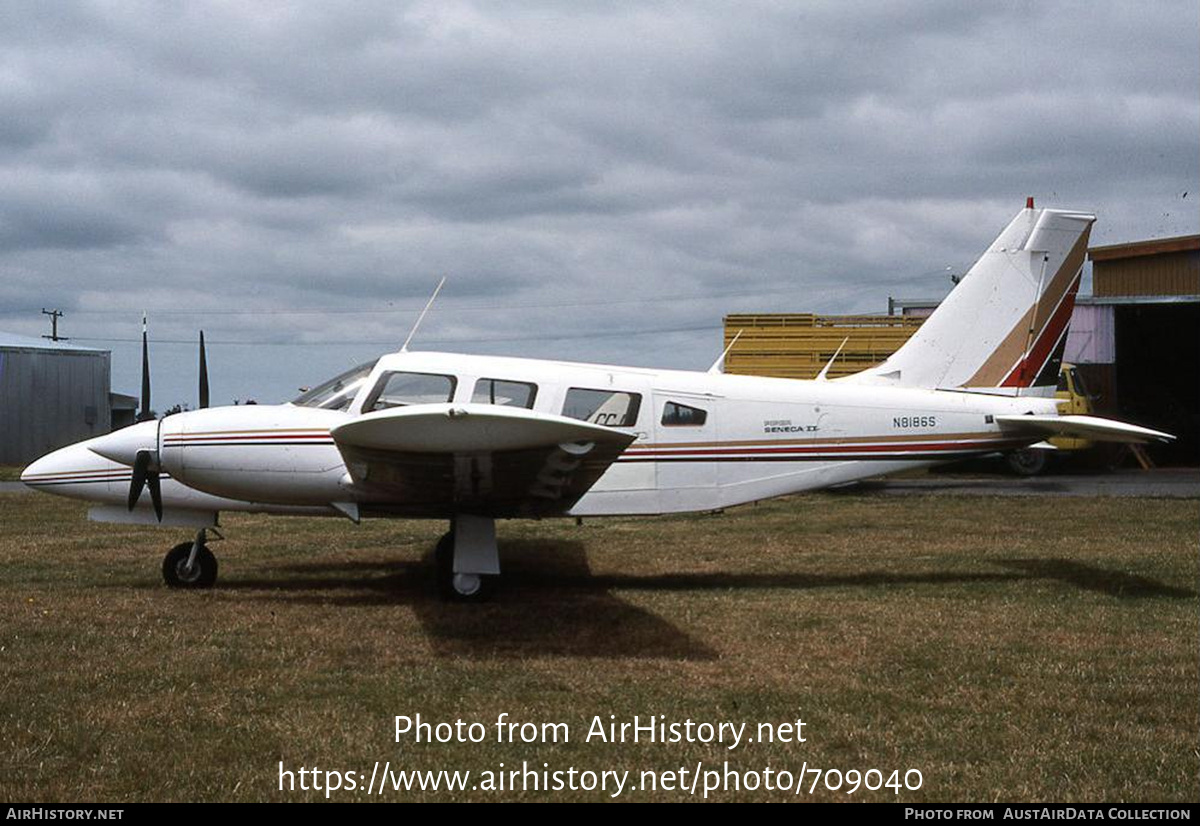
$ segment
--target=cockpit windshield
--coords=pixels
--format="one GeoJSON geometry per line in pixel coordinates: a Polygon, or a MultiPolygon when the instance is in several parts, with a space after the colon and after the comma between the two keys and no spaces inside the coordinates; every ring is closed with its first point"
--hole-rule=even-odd
{"type": "Polygon", "coordinates": [[[305,392],[293,401],[294,405],[335,410],[344,410],[348,408],[366,378],[371,372],[377,360],[362,364],[331,379],[305,392]]]}

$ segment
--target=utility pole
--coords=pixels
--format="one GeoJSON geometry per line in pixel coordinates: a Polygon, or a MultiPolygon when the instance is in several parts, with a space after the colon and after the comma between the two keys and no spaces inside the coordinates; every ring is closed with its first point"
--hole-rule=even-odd
{"type": "Polygon", "coordinates": [[[59,337],[57,329],[58,319],[64,315],[59,309],[47,310],[44,308],[40,311],[51,318],[52,330],[51,335],[44,335],[41,337],[55,341],[60,341],[71,340],[66,337],[59,337]]]}

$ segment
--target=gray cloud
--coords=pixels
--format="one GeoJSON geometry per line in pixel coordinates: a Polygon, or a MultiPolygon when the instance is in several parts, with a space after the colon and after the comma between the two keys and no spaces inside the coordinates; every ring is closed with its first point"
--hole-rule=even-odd
{"type": "MultiPolygon", "coordinates": [[[[4,3],[0,14],[0,329],[40,335],[42,306],[62,306],[69,334],[90,339],[135,338],[142,308],[156,309],[156,398],[190,397],[195,355],[189,342],[202,324],[213,342],[216,397],[276,397],[400,340],[439,276],[452,279],[422,337],[461,349],[703,368],[716,354],[721,314],[736,310],[879,311],[889,295],[937,295],[947,287],[946,268],[965,268],[1031,193],[1046,205],[1097,210],[1097,243],[1197,232],[1198,10],[1189,2],[969,4],[934,0],[918,4],[790,3],[487,4],[462,2],[315,4],[4,3]],[[652,335],[614,335],[627,330],[683,330],[652,335]]],[[[136,387],[136,345],[113,342],[116,383],[136,387]]]]}

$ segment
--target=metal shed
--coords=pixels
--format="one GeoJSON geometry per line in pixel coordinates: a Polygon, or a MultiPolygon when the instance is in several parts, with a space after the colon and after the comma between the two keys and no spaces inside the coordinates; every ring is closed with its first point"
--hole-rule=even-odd
{"type": "Polygon", "coordinates": [[[1164,456],[1193,465],[1200,462],[1200,360],[1197,356],[1196,331],[1200,326],[1200,235],[1192,235],[1089,248],[1093,269],[1093,296],[1088,300],[1096,317],[1097,341],[1108,345],[1107,353],[1090,354],[1081,359],[1093,373],[1086,377],[1102,395],[1101,409],[1129,420],[1176,434],[1179,440],[1167,447],[1155,446],[1150,452],[1161,460],[1164,456]]]}
{"type": "Polygon", "coordinates": [[[52,341],[0,332],[0,465],[24,465],[46,452],[76,441],[105,433],[111,429],[110,382],[110,351],[75,346],[64,341],[52,341]]]}

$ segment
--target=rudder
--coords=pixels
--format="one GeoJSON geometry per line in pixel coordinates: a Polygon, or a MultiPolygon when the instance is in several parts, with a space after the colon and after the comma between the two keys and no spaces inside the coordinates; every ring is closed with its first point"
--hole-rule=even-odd
{"type": "Polygon", "coordinates": [[[1014,394],[1025,388],[1055,385],[1094,216],[1075,212],[1032,208],[1032,198],[915,334],[884,363],[842,380],[857,383],[884,383],[933,388],[1007,388],[1014,394]]]}

